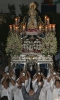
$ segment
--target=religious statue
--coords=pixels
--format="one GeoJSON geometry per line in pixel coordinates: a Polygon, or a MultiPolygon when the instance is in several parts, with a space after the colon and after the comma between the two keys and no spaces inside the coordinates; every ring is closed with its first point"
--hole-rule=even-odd
{"type": "Polygon", "coordinates": [[[29,8],[29,12],[28,10],[27,15],[23,18],[23,22],[22,20],[20,27],[21,26],[20,28],[23,30],[26,29],[28,31],[33,31],[31,30],[37,31],[39,29],[39,25],[42,25],[42,30],[44,25],[44,24],[42,20],[41,19],[41,18],[36,10],[36,5],[33,1],[31,4],[30,2],[29,8]],[[25,24],[25,28],[24,26],[25,24]]]}
{"type": "Polygon", "coordinates": [[[33,2],[29,5],[29,9],[28,13],[29,17],[28,20],[27,29],[37,29],[37,22],[36,17],[37,13],[35,9],[36,8],[36,4],[33,2]]]}

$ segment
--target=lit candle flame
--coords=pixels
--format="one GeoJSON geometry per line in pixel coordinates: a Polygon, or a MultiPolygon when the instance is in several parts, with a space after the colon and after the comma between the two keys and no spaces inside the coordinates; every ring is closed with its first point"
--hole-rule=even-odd
{"type": "Polygon", "coordinates": [[[11,32],[12,30],[12,25],[9,25],[10,29],[11,32]]]}
{"type": "Polygon", "coordinates": [[[52,30],[55,31],[55,24],[52,25],[52,30]]]}
{"type": "Polygon", "coordinates": [[[39,31],[41,31],[42,26],[40,24],[39,27],[39,31]]]}
{"type": "Polygon", "coordinates": [[[45,16],[45,25],[47,21],[47,16],[45,16]]]}
{"type": "Polygon", "coordinates": [[[49,18],[47,18],[47,24],[49,24],[49,18]]]}
{"type": "Polygon", "coordinates": [[[25,30],[25,25],[23,25],[23,30],[25,30]]]}
{"type": "Polygon", "coordinates": [[[18,20],[16,16],[15,21],[16,26],[18,24],[18,20]]]}
{"type": "Polygon", "coordinates": [[[18,26],[16,26],[16,31],[18,31],[18,26]]]}

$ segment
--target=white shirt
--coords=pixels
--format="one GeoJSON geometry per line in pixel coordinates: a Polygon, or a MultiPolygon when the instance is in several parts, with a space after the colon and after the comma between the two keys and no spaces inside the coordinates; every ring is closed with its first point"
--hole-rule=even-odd
{"type": "Polygon", "coordinates": [[[3,85],[2,88],[1,97],[6,96],[8,97],[8,100],[12,100],[12,91],[14,87],[13,85],[12,87],[10,86],[9,88],[5,89],[3,85]]]}
{"type": "Polygon", "coordinates": [[[25,80],[25,84],[26,90],[28,93],[30,89],[31,78],[27,79],[29,80],[25,80]]]}
{"type": "Polygon", "coordinates": [[[35,94],[38,88],[37,79],[37,78],[36,79],[32,81],[32,86],[34,90],[35,94]]]}
{"type": "Polygon", "coordinates": [[[57,99],[60,100],[60,88],[58,89],[59,88],[54,88],[53,93],[53,100],[57,99]]]}
{"type": "Polygon", "coordinates": [[[48,82],[45,80],[44,79],[45,83],[42,88],[39,96],[39,100],[52,100],[52,94],[51,89],[53,84],[52,80],[49,82],[48,82]]]}
{"type": "Polygon", "coordinates": [[[18,88],[16,88],[16,90],[14,92],[14,100],[24,100],[22,93],[22,90],[18,88]]]}
{"type": "Polygon", "coordinates": [[[40,92],[39,99],[40,100],[47,100],[47,96],[45,95],[47,95],[45,91],[44,92],[44,88],[42,88],[40,92]]]}

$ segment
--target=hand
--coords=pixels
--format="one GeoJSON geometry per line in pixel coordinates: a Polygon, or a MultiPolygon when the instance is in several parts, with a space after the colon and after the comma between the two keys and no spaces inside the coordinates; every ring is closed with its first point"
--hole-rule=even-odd
{"type": "Polygon", "coordinates": [[[10,75],[9,78],[10,79],[11,79],[10,75]]]}
{"type": "Polygon", "coordinates": [[[38,82],[42,81],[41,80],[41,75],[37,75],[38,82]]]}
{"type": "Polygon", "coordinates": [[[9,79],[9,75],[6,75],[6,80],[9,79]]]}
{"type": "Polygon", "coordinates": [[[21,72],[19,77],[22,78],[26,75],[24,75],[25,73],[25,71],[23,71],[21,72]]]}

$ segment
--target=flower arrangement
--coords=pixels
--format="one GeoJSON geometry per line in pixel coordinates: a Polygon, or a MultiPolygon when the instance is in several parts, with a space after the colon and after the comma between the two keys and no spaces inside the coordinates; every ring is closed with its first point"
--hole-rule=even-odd
{"type": "Polygon", "coordinates": [[[50,32],[46,33],[46,34],[42,41],[42,46],[41,50],[42,48],[41,53],[44,54],[45,56],[49,55],[52,55],[56,53],[57,51],[57,40],[55,36],[54,32],[50,32]]]}
{"type": "Polygon", "coordinates": [[[18,55],[19,56],[21,54],[22,50],[22,41],[21,40],[16,33],[12,32],[14,33],[12,33],[8,36],[7,41],[6,50],[5,48],[6,53],[10,54],[10,56],[18,55]]]}

